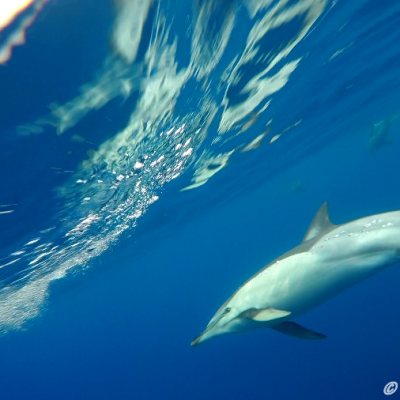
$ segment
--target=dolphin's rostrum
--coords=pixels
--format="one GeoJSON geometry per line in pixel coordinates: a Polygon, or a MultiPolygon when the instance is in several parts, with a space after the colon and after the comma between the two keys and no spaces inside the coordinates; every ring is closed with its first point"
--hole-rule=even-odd
{"type": "Polygon", "coordinates": [[[328,205],[326,202],[316,214],[301,244],[276,259],[262,269],[241,286],[220,308],[211,320],[203,333],[191,342],[194,347],[216,336],[268,327],[284,334],[303,339],[323,339],[325,336],[302,327],[291,320],[310,311],[348,288],[372,276],[400,259],[400,211],[390,212],[363,218],[341,225],[332,225],[328,213],[328,205]]]}

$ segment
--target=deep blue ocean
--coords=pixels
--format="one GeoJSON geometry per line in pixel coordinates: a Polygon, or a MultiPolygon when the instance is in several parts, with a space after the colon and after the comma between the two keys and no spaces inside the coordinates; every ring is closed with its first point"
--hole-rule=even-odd
{"type": "MultiPolygon", "coordinates": [[[[362,217],[400,209],[400,2],[389,0],[29,0],[1,25],[13,0],[0,0],[0,399],[76,400],[141,399],[383,399],[385,384],[400,381],[400,264],[394,265],[295,320],[299,323],[328,337],[324,340],[299,340],[268,329],[220,337],[196,348],[189,345],[204,329],[215,312],[240,285],[270,261],[299,244],[319,207],[328,200],[333,223],[341,224],[362,217]]],[[[400,398],[400,389],[389,398],[400,398]]]]}

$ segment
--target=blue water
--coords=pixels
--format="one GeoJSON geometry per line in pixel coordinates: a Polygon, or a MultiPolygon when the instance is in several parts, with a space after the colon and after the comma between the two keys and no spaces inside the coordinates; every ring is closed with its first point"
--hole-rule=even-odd
{"type": "Polygon", "coordinates": [[[398,312],[400,272],[397,264],[298,319],[299,323],[329,337],[322,341],[299,341],[268,329],[218,338],[193,349],[189,342],[201,333],[219,306],[248,278],[274,258],[300,243],[318,207],[329,200],[332,221],[339,224],[365,216],[399,209],[400,125],[400,4],[392,1],[258,0],[137,1],[129,0],[36,0],[0,33],[0,57],[15,33],[23,33],[27,20],[26,43],[13,47],[9,59],[0,66],[0,399],[384,399],[383,388],[389,381],[400,381],[400,357],[398,312]],[[370,132],[383,120],[392,143],[369,151],[370,132]]]}

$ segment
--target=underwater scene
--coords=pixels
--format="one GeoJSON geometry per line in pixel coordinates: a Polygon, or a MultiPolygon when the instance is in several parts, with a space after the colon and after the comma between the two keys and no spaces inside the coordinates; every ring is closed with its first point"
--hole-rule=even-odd
{"type": "Polygon", "coordinates": [[[369,399],[400,398],[400,53],[400,2],[389,0],[0,0],[0,400],[246,399],[369,399]]]}

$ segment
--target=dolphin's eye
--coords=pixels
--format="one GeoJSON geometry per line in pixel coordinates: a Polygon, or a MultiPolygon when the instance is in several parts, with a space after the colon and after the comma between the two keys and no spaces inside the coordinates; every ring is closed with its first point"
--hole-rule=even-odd
{"type": "Polygon", "coordinates": [[[231,310],[231,308],[229,307],[225,309],[224,314],[229,313],[231,310]]]}

